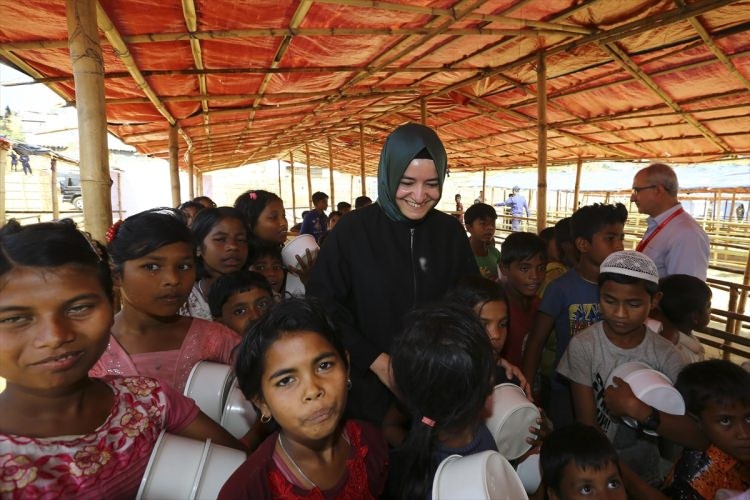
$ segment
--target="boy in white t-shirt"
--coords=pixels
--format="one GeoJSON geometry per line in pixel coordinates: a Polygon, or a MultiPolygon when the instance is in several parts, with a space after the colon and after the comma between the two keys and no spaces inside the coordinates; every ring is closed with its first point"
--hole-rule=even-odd
{"type": "Polygon", "coordinates": [[[557,368],[558,373],[570,380],[576,419],[582,423],[599,427],[612,442],[622,461],[650,484],[657,485],[666,470],[661,466],[657,438],[623,425],[617,416],[625,415],[633,417],[648,430],[655,430],[659,425],[660,411],[653,417],[650,406],[648,414],[631,415],[630,409],[642,409],[631,401],[632,391],[621,379],[615,378],[617,392],[611,396],[613,408],[605,397],[605,384],[614,369],[625,362],[640,361],[663,373],[674,381],[685,362],[671,343],[646,327],[644,323],[660,298],[658,272],[653,261],[642,253],[631,251],[619,251],[610,255],[602,262],[598,279],[600,292],[600,309],[603,320],[593,325],[572,338],[557,368]]]}

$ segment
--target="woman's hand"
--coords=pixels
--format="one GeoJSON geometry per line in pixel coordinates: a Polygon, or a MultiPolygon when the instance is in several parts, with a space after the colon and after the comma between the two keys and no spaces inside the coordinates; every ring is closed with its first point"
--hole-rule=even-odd
{"type": "Polygon", "coordinates": [[[400,399],[400,395],[396,387],[396,386],[391,367],[391,359],[389,354],[385,353],[381,353],[370,366],[370,370],[374,373],[387,388],[400,399]]]}
{"type": "Polygon", "coordinates": [[[312,251],[312,253],[309,248],[305,250],[305,256],[296,255],[295,257],[298,263],[298,267],[289,267],[287,271],[299,277],[302,283],[306,286],[308,283],[310,277],[310,273],[319,253],[319,249],[312,251]]]}
{"type": "Polygon", "coordinates": [[[504,358],[500,358],[498,363],[505,371],[506,377],[509,379],[517,378],[520,386],[529,399],[529,400],[533,402],[533,398],[531,388],[523,373],[520,368],[510,363],[504,358]]]}

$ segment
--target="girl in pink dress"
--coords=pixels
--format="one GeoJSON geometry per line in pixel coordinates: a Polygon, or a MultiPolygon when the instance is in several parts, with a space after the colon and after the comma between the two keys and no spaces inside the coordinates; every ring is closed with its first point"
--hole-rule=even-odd
{"type": "Polygon", "coordinates": [[[258,409],[262,421],[276,420],[279,430],[270,435],[225,484],[219,495],[220,499],[263,499],[267,498],[302,499],[377,499],[384,489],[387,472],[387,446],[378,429],[369,423],[343,419],[348,390],[348,356],[330,320],[315,302],[292,297],[276,305],[270,313],[253,326],[240,347],[236,367],[240,387],[245,395],[258,409]]]}
{"type": "Polygon", "coordinates": [[[101,376],[105,374],[150,376],[164,381],[178,391],[183,391],[193,366],[203,359],[229,365],[232,361],[232,352],[241,338],[223,325],[196,318],[181,316],[177,313],[186,300],[195,281],[195,259],[190,232],[173,209],[153,209],[130,217],[110,231],[108,249],[112,264],[114,284],[120,288],[122,309],[115,317],[111,338],[106,350],[92,371],[92,376],[101,376]]]}
{"type": "Polygon", "coordinates": [[[197,439],[211,438],[215,442],[239,448],[240,444],[199,410],[194,402],[155,380],[142,377],[94,379],[86,374],[106,348],[113,319],[112,281],[105,250],[76,229],[72,220],[23,226],[12,220],[0,231],[0,376],[6,379],[7,387],[0,395],[0,498],[134,498],[156,441],[162,430],[197,439]]]}

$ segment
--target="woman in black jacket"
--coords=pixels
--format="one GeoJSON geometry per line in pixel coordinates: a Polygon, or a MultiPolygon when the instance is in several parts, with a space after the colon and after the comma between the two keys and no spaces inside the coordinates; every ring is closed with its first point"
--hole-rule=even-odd
{"type": "Polygon", "coordinates": [[[461,275],[479,273],[463,227],[455,218],[434,208],[440,199],[447,166],[446,151],[436,133],[426,126],[410,123],[397,128],[387,139],[381,153],[378,172],[378,198],[376,203],[352,212],[341,220],[325,241],[308,283],[307,295],[318,297],[341,329],[346,347],[351,357],[351,377],[353,384],[349,400],[350,416],[381,423],[395,390],[390,368],[390,351],[394,338],[400,334],[404,315],[416,306],[439,300],[461,275]]]}

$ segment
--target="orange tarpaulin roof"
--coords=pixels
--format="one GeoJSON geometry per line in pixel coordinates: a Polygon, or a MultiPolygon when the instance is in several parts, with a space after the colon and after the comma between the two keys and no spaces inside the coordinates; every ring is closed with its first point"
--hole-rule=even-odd
{"type": "MultiPolygon", "coordinates": [[[[547,76],[548,162],[556,163],[587,159],[667,159],[698,162],[750,153],[750,1],[566,0],[398,0],[387,2],[363,0],[189,0],[169,2],[98,0],[98,20],[102,35],[109,131],[143,153],[168,158],[169,119],[180,127],[180,157],[190,148],[196,168],[205,171],[275,158],[305,160],[305,145],[310,149],[311,163],[357,173],[360,165],[360,125],[363,133],[367,172],[373,174],[384,137],[399,124],[423,119],[437,129],[448,150],[451,169],[466,170],[536,165],[537,151],[537,54],[544,50],[547,76]],[[147,90],[137,84],[133,74],[143,74],[147,90]],[[119,38],[128,51],[114,50],[119,38]]],[[[75,100],[64,2],[0,0],[0,59],[43,82],[71,103],[75,100]]]]}

